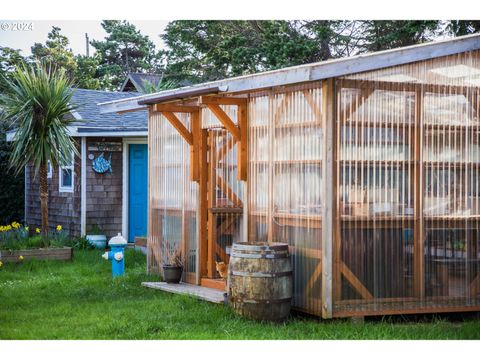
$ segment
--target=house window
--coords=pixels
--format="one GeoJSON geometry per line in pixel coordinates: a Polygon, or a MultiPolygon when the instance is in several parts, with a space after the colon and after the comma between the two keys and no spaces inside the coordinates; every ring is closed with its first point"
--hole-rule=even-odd
{"type": "Polygon", "coordinates": [[[52,165],[51,167],[51,163],[48,159],[47,166],[47,178],[52,178],[53,172],[52,165]]]}
{"type": "Polygon", "coordinates": [[[59,169],[59,191],[62,192],[73,192],[74,184],[74,153],[72,152],[71,158],[71,162],[68,164],[64,166],[60,166],[59,169]]]}

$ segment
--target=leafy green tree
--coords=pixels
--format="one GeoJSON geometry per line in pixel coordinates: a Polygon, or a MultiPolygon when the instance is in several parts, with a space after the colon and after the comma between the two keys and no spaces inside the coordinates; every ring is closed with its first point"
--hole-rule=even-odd
{"type": "Polygon", "coordinates": [[[99,57],[99,65],[98,69],[100,76],[109,81],[111,89],[117,89],[122,83],[127,75],[132,72],[156,72],[159,65],[159,57],[155,50],[153,42],[146,36],[141,34],[134,25],[126,21],[110,20],[106,20],[102,22],[102,26],[107,33],[106,37],[103,41],[97,40],[91,41],[92,46],[95,48],[99,57]]]}
{"type": "Polygon", "coordinates": [[[45,44],[36,43],[31,47],[32,57],[32,61],[40,61],[49,66],[64,69],[69,79],[73,80],[73,86],[88,89],[95,89],[108,88],[110,84],[107,79],[101,79],[99,72],[99,66],[100,60],[98,56],[92,56],[74,55],[73,51],[69,48],[69,39],[65,35],[61,34],[61,28],[53,26],[52,31],[48,34],[45,44]]]}
{"type": "Polygon", "coordinates": [[[363,21],[363,28],[361,34],[361,39],[360,52],[367,51],[372,52],[412,45],[432,40],[439,34],[439,21],[435,20],[424,20],[420,21],[414,20],[384,20],[376,21],[363,21]]]}
{"type": "Polygon", "coordinates": [[[75,57],[72,51],[69,47],[69,41],[67,37],[61,33],[61,28],[52,25],[52,31],[48,33],[46,42],[45,44],[35,43],[31,48],[32,58],[37,61],[40,61],[46,65],[52,67],[61,68],[65,70],[67,75],[70,79],[73,79],[74,74],[77,70],[77,64],[75,60],[75,57]]]}
{"type": "Polygon", "coordinates": [[[299,20],[293,21],[223,21],[186,20],[169,22],[162,37],[167,47],[163,54],[167,67],[167,75],[180,81],[186,79],[193,82],[199,82],[240,75],[325,60],[332,58],[352,55],[360,51],[362,24],[355,21],[334,21],[326,20],[304,21],[299,20]]]}
{"type": "Polygon", "coordinates": [[[15,71],[17,67],[26,64],[26,60],[21,55],[19,50],[7,47],[0,47],[0,92],[5,86],[5,79],[9,78],[11,74],[15,71]]]}
{"type": "Polygon", "coordinates": [[[73,75],[74,82],[76,87],[84,89],[91,89],[96,90],[109,87],[109,83],[101,80],[98,69],[99,65],[99,60],[98,56],[92,56],[76,55],[74,59],[77,65],[73,75]]]}
{"type": "Polygon", "coordinates": [[[316,41],[300,31],[294,22],[280,21],[208,21],[184,20],[174,21],[168,24],[162,37],[168,48],[164,53],[167,66],[167,72],[170,76],[188,80],[194,82],[205,81],[283,67],[316,60],[317,48],[316,41]]]}
{"type": "Polygon", "coordinates": [[[13,150],[10,156],[10,165],[18,175],[27,165],[32,165],[35,175],[39,175],[42,224],[42,232],[45,244],[47,245],[48,225],[48,194],[47,165],[49,160],[52,166],[65,165],[70,161],[72,151],[78,155],[75,144],[67,129],[74,120],[69,114],[74,108],[70,105],[73,92],[71,88],[72,84],[66,75],[65,69],[59,69],[41,64],[35,65],[18,67],[10,78],[6,80],[6,91],[0,94],[0,104],[5,118],[15,125],[16,133],[13,140],[13,150]]]}
{"type": "Polygon", "coordinates": [[[447,22],[447,26],[446,30],[455,36],[460,36],[480,32],[480,20],[451,20],[447,22]]]}

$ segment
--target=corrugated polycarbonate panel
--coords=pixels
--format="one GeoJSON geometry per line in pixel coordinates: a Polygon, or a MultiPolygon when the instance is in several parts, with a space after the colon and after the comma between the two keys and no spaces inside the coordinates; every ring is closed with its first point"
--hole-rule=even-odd
{"type": "MultiPolygon", "coordinates": [[[[223,127],[222,123],[218,119],[207,106],[202,109],[202,127],[203,129],[219,127],[223,127]]],[[[227,114],[234,124],[238,124],[237,115],[237,110],[238,112],[237,106],[227,105],[220,105],[220,108],[227,114]]]]}
{"type": "MultiPolygon", "coordinates": [[[[228,254],[232,244],[240,241],[244,238],[243,233],[243,213],[244,191],[244,182],[237,179],[237,151],[238,145],[229,131],[223,128],[210,128],[208,137],[209,141],[209,179],[211,179],[211,186],[208,187],[211,194],[211,200],[209,203],[209,222],[213,222],[209,228],[215,233],[211,234],[214,238],[211,242],[215,247],[214,251],[209,252],[215,257],[212,260],[212,266],[217,262],[224,262],[228,265],[228,254]],[[211,189],[214,189],[214,193],[211,193],[211,189]]],[[[215,278],[220,278],[220,274],[214,270],[211,275],[215,278]]]]}
{"type": "Polygon", "coordinates": [[[340,216],[335,225],[339,230],[335,248],[339,250],[334,255],[334,316],[353,314],[376,314],[398,312],[461,310],[480,306],[480,252],[478,170],[480,164],[479,131],[480,53],[477,51],[349,76],[337,81],[337,146],[338,150],[336,196],[340,216]]]}
{"type": "MultiPolygon", "coordinates": [[[[150,150],[149,189],[150,212],[149,216],[150,232],[148,238],[148,267],[151,272],[161,272],[161,266],[169,261],[169,257],[177,251],[181,251],[184,263],[184,280],[192,280],[196,271],[196,240],[197,228],[196,221],[198,190],[197,183],[190,181],[189,174],[189,164],[190,150],[188,144],[166,119],[159,113],[151,112],[149,122],[149,146],[150,150]]],[[[187,129],[190,127],[188,114],[176,114],[187,129]]]]}
{"type": "Polygon", "coordinates": [[[297,308],[315,314],[321,314],[321,267],[320,263],[321,243],[321,216],[322,209],[321,186],[322,135],[321,120],[321,83],[316,83],[308,86],[298,87],[294,90],[275,93],[271,92],[249,99],[249,161],[248,188],[249,240],[289,243],[294,271],[294,294],[293,305],[297,308]]]}

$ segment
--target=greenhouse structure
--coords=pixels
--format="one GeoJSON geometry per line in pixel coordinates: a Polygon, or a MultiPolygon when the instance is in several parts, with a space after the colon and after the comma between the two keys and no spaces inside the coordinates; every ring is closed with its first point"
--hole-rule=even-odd
{"type": "Polygon", "coordinates": [[[103,112],[149,111],[148,135],[148,271],[157,273],[173,249],[180,248],[184,259],[183,281],[202,286],[218,288],[224,285],[214,266],[219,260],[228,263],[230,245],[239,241],[288,243],[293,267],[293,306],[298,310],[325,318],[393,314],[480,311],[480,35],[471,35],[397,49],[287,68],[212,82],[100,104],[103,112]]]}

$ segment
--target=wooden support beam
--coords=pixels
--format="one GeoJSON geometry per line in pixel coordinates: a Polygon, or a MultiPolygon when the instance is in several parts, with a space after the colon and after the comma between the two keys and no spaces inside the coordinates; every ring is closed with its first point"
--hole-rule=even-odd
{"type": "Polygon", "coordinates": [[[321,260],[319,260],[315,268],[306,285],[305,290],[304,296],[308,299],[313,288],[316,283],[321,275],[322,269],[322,264],[321,260]]]}
{"type": "Polygon", "coordinates": [[[200,182],[200,147],[201,135],[200,112],[198,111],[192,112],[190,118],[192,131],[193,143],[190,147],[190,180],[200,182]]]}
{"type": "Polygon", "coordinates": [[[227,234],[227,231],[231,230],[232,226],[234,226],[235,225],[237,220],[238,220],[238,217],[234,216],[227,216],[225,220],[218,226],[218,233],[221,234],[227,234]]]}
{"type": "Polygon", "coordinates": [[[320,105],[316,103],[308,89],[306,89],[302,91],[307,102],[309,106],[314,114],[316,118],[316,120],[321,121],[321,110],[319,106],[320,105]]]}
{"type": "Polygon", "coordinates": [[[198,112],[201,108],[197,106],[190,106],[171,104],[155,104],[154,107],[154,111],[159,112],[163,112],[167,111],[168,112],[189,113],[198,112]]]}
{"type": "MultiPolygon", "coordinates": [[[[212,151],[209,151],[208,172],[208,209],[214,208],[216,204],[217,176],[216,163],[217,165],[216,156],[216,151],[214,151],[214,141],[213,134],[209,133],[208,139],[209,149],[212,151]]],[[[215,255],[215,247],[217,236],[217,219],[216,215],[210,212],[208,215],[208,227],[207,234],[208,240],[207,271],[208,278],[213,278],[215,274],[215,265],[214,261],[215,255]]]]}
{"type": "Polygon", "coordinates": [[[235,139],[236,141],[240,141],[241,139],[240,130],[220,106],[215,104],[209,104],[207,105],[209,109],[225,127],[228,131],[230,131],[232,135],[235,139]]]}
{"type": "Polygon", "coordinates": [[[163,115],[182,136],[187,142],[189,145],[193,145],[193,135],[186,128],[174,113],[167,111],[165,111],[161,113],[163,114],[163,115]]]}
{"type": "Polygon", "coordinates": [[[215,179],[217,184],[221,190],[223,194],[225,194],[229,200],[233,202],[234,206],[240,207],[244,206],[241,200],[223,179],[220,175],[216,175],[215,179]]]}
{"type": "Polygon", "coordinates": [[[247,104],[247,98],[231,97],[206,96],[201,96],[198,101],[199,105],[207,105],[211,104],[222,105],[238,105],[238,106],[247,104]]]}
{"type": "Polygon", "coordinates": [[[199,104],[203,105],[207,105],[208,108],[232,135],[234,139],[238,143],[237,180],[247,180],[248,152],[248,129],[247,98],[220,97],[216,96],[203,96],[199,98],[199,104]],[[238,106],[238,127],[228,115],[219,105],[233,105],[238,106]]]}
{"type": "Polygon", "coordinates": [[[248,153],[248,124],[247,105],[243,104],[238,107],[238,123],[240,130],[240,140],[238,143],[237,154],[238,158],[237,163],[237,176],[238,180],[247,181],[248,153]]]}
{"type": "Polygon", "coordinates": [[[470,284],[469,289],[470,294],[470,298],[475,298],[480,290],[480,273],[479,273],[470,284]]]}
{"type": "Polygon", "coordinates": [[[340,262],[340,271],[346,279],[358,293],[364,299],[372,300],[373,298],[372,294],[369,291],[345,264],[344,262],[340,262]]]}
{"type": "Polygon", "coordinates": [[[412,186],[414,190],[414,252],[413,257],[414,267],[413,271],[414,279],[414,293],[416,297],[421,298],[425,297],[425,271],[424,248],[424,229],[423,206],[423,101],[424,94],[421,90],[417,90],[415,94],[415,118],[416,128],[414,150],[415,169],[412,186]]]}
{"type": "Polygon", "coordinates": [[[291,96],[291,92],[284,94],[284,96],[280,103],[276,108],[274,112],[274,124],[278,124],[280,121],[280,119],[286,109],[289,102],[290,102],[291,96]]]}
{"type": "Polygon", "coordinates": [[[335,239],[335,234],[336,204],[336,169],[335,165],[336,155],[335,147],[336,143],[335,138],[336,109],[335,105],[336,101],[336,95],[334,78],[322,81],[322,126],[324,133],[324,137],[322,153],[323,158],[322,165],[322,170],[323,178],[329,181],[322,181],[322,199],[324,199],[322,210],[322,258],[321,262],[322,266],[322,287],[321,291],[322,307],[322,318],[332,318],[333,314],[333,291],[334,277],[340,276],[338,269],[334,269],[334,247],[341,239],[335,239]]]}
{"type": "MultiPolygon", "coordinates": [[[[372,87],[368,87],[366,88],[360,88],[360,93],[357,100],[353,103],[349,105],[347,113],[351,116],[353,114],[361,107],[374,92],[376,89],[372,87]]],[[[338,80],[337,89],[339,92],[342,88],[346,88],[348,87],[343,84],[345,84],[345,80],[338,80]]],[[[341,123],[345,123],[347,120],[345,117],[346,113],[341,112],[343,113],[339,114],[339,118],[341,123]]]]}
{"type": "Polygon", "coordinates": [[[224,264],[228,264],[228,257],[227,255],[221,246],[217,243],[216,244],[216,250],[215,248],[216,255],[217,255],[226,263],[224,264]]]}
{"type": "Polygon", "coordinates": [[[229,151],[233,148],[236,143],[233,138],[232,141],[227,141],[220,149],[217,153],[217,159],[219,162],[223,160],[223,159],[229,151]]]}
{"type": "Polygon", "coordinates": [[[479,94],[479,88],[474,86],[446,85],[422,83],[398,82],[351,79],[342,79],[342,86],[346,88],[361,88],[366,89],[371,88],[375,90],[398,91],[403,91],[416,92],[420,91],[432,93],[445,94],[462,94],[466,95],[472,93],[479,94]]]}
{"type": "Polygon", "coordinates": [[[207,193],[208,179],[208,168],[207,159],[208,145],[207,141],[208,137],[208,132],[206,129],[202,129],[200,134],[199,149],[199,207],[199,237],[198,242],[200,270],[200,277],[203,277],[207,275],[208,237],[207,239],[208,207],[207,193]]]}

